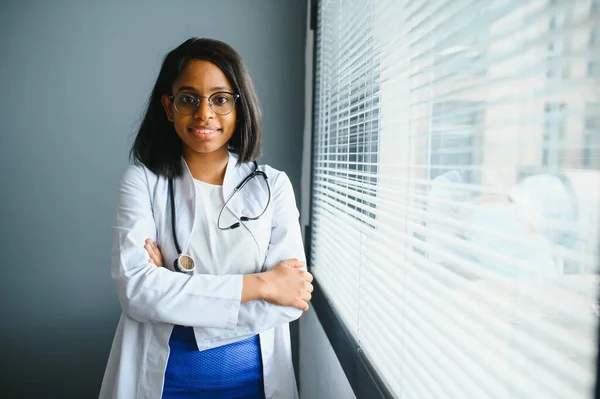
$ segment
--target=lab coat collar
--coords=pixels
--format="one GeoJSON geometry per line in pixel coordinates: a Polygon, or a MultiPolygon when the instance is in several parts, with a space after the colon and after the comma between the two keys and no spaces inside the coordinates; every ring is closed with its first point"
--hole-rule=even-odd
{"type": "MultiPolygon", "coordinates": [[[[238,159],[238,155],[229,151],[229,156],[224,178],[222,192],[225,201],[230,196],[234,189],[245,176],[251,172],[251,170],[247,164],[237,165],[238,159]]],[[[194,186],[192,174],[184,158],[182,156],[182,162],[184,166],[183,181],[185,189],[190,193],[194,192],[194,186]]]]}
{"type": "MultiPolygon", "coordinates": [[[[184,171],[181,179],[175,179],[174,183],[175,187],[175,203],[178,215],[183,215],[177,218],[178,230],[187,235],[187,239],[181,243],[185,247],[181,249],[186,252],[186,250],[193,227],[193,222],[195,217],[196,203],[196,192],[193,177],[185,159],[181,158],[184,166],[184,171]],[[177,195],[178,192],[184,195],[177,195]]],[[[233,192],[235,188],[247,175],[251,173],[254,167],[252,163],[245,163],[237,165],[239,155],[229,152],[229,157],[225,173],[222,189],[223,201],[225,202],[233,192]]],[[[257,213],[264,200],[262,195],[250,196],[246,195],[248,190],[244,189],[246,192],[242,195],[237,195],[227,204],[227,208],[235,215],[249,215],[257,213]]],[[[260,189],[260,194],[266,195],[266,191],[260,189]]],[[[247,187],[257,187],[252,184],[247,187]]]]}

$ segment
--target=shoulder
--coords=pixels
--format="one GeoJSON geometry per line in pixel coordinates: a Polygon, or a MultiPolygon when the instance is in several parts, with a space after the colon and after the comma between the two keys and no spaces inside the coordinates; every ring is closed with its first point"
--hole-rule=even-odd
{"type": "MultiPolygon", "coordinates": [[[[294,190],[288,175],[283,171],[275,168],[267,164],[262,164],[258,163],[258,170],[264,172],[267,177],[273,197],[276,199],[279,197],[287,198],[289,201],[289,197],[294,197],[294,190]]],[[[238,166],[240,175],[246,176],[253,172],[255,167],[253,162],[247,162],[238,166]]]]}
{"type": "MultiPolygon", "coordinates": [[[[288,189],[288,186],[291,190],[291,183],[286,173],[267,164],[262,164],[256,160],[258,166],[258,170],[264,172],[273,191],[278,191],[282,188],[288,189]]],[[[241,176],[246,176],[252,173],[255,168],[254,162],[247,162],[237,165],[238,158],[237,154],[230,152],[230,162],[236,162],[237,173],[241,176]]]]}
{"type": "MultiPolygon", "coordinates": [[[[291,190],[293,192],[292,184],[289,178],[285,172],[277,169],[269,165],[265,164],[259,164],[258,168],[265,173],[267,177],[272,190],[276,193],[283,191],[281,190],[287,191],[291,190]]],[[[248,163],[248,174],[254,169],[254,165],[252,163],[248,163]]]]}
{"type": "Polygon", "coordinates": [[[269,165],[262,165],[262,169],[267,175],[270,181],[274,184],[291,184],[289,178],[285,172],[272,167],[269,165]]]}
{"type": "MultiPolygon", "coordinates": [[[[284,220],[291,219],[297,219],[298,213],[293,186],[287,174],[283,171],[277,169],[269,165],[258,163],[258,170],[264,172],[267,178],[268,186],[270,193],[271,202],[278,219],[284,220]]],[[[238,166],[241,175],[246,176],[253,172],[255,167],[252,161],[238,166]]]]}
{"type": "Polygon", "coordinates": [[[159,177],[151,171],[145,166],[140,164],[129,164],[124,170],[120,182],[120,186],[129,185],[133,185],[137,186],[141,185],[145,185],[149,187],[156,184],[159,179],[159,177]]]}
{"type": "Polygon", "coordinates": [[[262,165],[258,167],[264,171],[268,178],[269,183],[271,187],[272,195],[275,204],[278,206],[295,210],[296,208],[295,193],[291,182],[288,176],[285,172],[272,167],[268,165],[262,165]]]}

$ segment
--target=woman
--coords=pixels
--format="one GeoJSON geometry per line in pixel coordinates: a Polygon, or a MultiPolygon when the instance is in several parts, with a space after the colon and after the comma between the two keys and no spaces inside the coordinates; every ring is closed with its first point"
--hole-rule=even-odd
{"type": "Polygon", "coordinates": [[[100,398],[297,398],[292,362],[288,323],[298,318],[308,307],[312,290],[312,276],[304,270],[304,253],[293,190],[286,173],[253,162],[260,152],[261,121],[257,97],[243,60],[230,46],[219,41],[193,38],[186,41],[166,56],[149,101],[147,110],[131,151],[134,164],[127,169],[121,182],[114,235],[112,270],[123,312],[116,332],[100,394],[100,398]]]}

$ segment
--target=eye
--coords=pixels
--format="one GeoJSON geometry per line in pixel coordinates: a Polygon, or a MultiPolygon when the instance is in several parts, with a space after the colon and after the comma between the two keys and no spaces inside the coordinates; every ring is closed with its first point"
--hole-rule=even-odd
{"type": "Polygon", "coordinates": [[[179,101],[183,104],[188,105],[192,105],[196,103],[197,101],[195,97],[189,94],[186,94],[184,93],[179,95],[179,101]]]}
{"type": "Polygon", "coordinates": [[[232,97],[232,96],[226,93],[217,93],[212,99],[212,103],[215,105],[219,106],[223,106],[227,104],[231,101],[232,97]]]}

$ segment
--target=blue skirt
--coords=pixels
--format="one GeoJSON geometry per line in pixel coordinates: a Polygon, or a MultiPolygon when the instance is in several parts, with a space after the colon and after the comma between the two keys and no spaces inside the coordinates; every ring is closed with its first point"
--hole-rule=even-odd
{"type": "Polygon", "coordinates": [[[166,370],[162,399],[181,399],[185,398],[204,399],[264,399],[263,375],[259,336],[257,335],[242,341],[203,351],[198,350],[192,327],[175,326],[169,341],[170,352],[166,370]]]}

